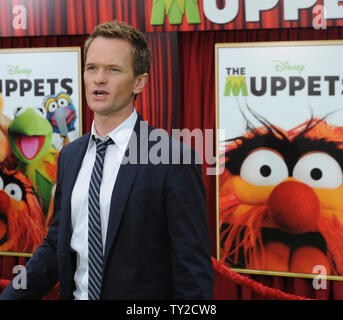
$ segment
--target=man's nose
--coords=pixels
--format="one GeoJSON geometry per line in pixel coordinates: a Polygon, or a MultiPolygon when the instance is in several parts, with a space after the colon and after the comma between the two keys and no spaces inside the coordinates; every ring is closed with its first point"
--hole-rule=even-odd
{"type": "Polygon", "coordinates": [[[108,82],[107,81],[107,79],[105,71],[101,69],[99,69],[96,74],[95,79],[95,83],[100,83],[100,84],[108,82]]]}

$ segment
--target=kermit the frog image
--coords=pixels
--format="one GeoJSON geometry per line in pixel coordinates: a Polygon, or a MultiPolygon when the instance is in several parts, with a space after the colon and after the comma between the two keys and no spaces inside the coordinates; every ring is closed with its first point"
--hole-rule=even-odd
{"type": "Polygon", "coordinates": [[[40,194],[43,204],[43,212],[47,217],[51,198],[51,191],[56,182],[56,175],[57,159],[59,151],[51,146],[53,131],[50,123],[46,118],[45,110],[43,107],[31,108],[18,107],[15,111],[13,120],[8,128],[8,135],[11,148],[18,161],[17,169],[26,175],[31,181],[36,188],[36,195],[40,194]]]}

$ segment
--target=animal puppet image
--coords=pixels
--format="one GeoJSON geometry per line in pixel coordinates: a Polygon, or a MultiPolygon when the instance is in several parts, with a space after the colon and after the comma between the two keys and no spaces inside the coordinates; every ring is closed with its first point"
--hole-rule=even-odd
{"type": "Polygon", "coordinates": [[[17,161],[11,149],[8,138],[8,126],[9,126],[11,122],[10,118],[3,114],[4,106],[4,101],[3,97],[0,92],[0,164],[1,164],[8,168],[13,169],[16,167],[17,161]]]}
{"type": "Polygon", "coordinates": [[[51,191],[56,182],[56,175],[58,151],[51,146],[52,136],[52,128],[48,120],[45,117],[46,115],[44,107],[32,108],[26,108],[18,107],[15,112],[15,116],[8,129],[8,135],[11,148],[18,160],[17,169],[24,173],[30,179],[34,186],[36,193],[39,193],[43,202],[43,212],[47,215],[49,210],[50,202],[52,199],[51,191]]]}
{"type": "Polygon", "coordinates": [[[70,97],[67,93],[61,92],[60,94],[47,96],[43,101],[43,106],[45,107],[47,114],[47,118],[51,124],[54,133],[58,133],[63,139],[63,145],[69,143],[68,132],[75,130],[74,124],[76,119],[76,111],[70,97]]]}
{"type": "Polygon", "coordinates": [[[45,218],[41,207],[34,194],[31,181],[18,170],[8,170],[2,166],[0,168],[0,251],[5,252],[9,251],[14,252],[26,252],[31,253],[41,244],[46,233],[45,222],[45,218]]]}
{"type": "Polygon", "coordinates": [[[228,141],[221,158],[226,171],[219,177],[220,255],[221,260],[231,267],[259,270],[311,274],[316,266],[325,266],[327,275],[343,276],[343,128],[328,124],[325,118],[319,119],[314,118],[288,131],[278,128],[259,115],[253,114],[264,125],[256,128],[248,125],[248,130],[244,135],[228,141]]]}

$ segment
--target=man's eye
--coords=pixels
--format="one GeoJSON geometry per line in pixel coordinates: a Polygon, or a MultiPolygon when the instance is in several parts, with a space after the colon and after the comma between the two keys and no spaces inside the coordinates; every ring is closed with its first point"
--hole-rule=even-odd
{"type": "Polygon", "coordinates": [[[85,69],[92,71],[90,70],[93,70],[96,68],[94,66],[89,66],[85,69]]]}

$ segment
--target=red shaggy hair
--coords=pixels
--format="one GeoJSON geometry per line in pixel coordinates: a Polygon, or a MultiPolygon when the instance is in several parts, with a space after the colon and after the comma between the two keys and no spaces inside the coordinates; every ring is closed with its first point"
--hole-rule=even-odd
{"type": "MultiPolygon", "coordinates": [[[[256,260],[256,255],[262,255],[263,261],[264,250],[261,235],[262,221],[267,215],[267,205],[259,205],[252,208],[238,216],[234,216],[234,212],[241,203],[234,192],[230,187],[224,187],[226,180],[230,177],[230,173],[226,168],[225,171],[219,178],[220,192],[219,196],[220,198],[220,228],[227,222],[228,228],[221,232],[220,237],[221,250],[220,255],[222,262],[228,262],[234,264],[238,264],[240,249],[243,253],[245,266],[249,269],[249,263],[256,260]]],[[[317,228],[325,240],[327,247],[327,257],[332,268],[333,275],[343,275],[343,225],[336,216],[329,218],[324,216],[320,216],[317,222],[317,228]]],[[[337,143],[337,148],[343,149],[343,128],[330,125],[322,119],[312,119],[287,132],[277,127],[276,137],[280,133],[286,137],[291,141],[301,134],[313,140],[326,139],[324,140],[337,143]]],[[[219,165],[223,165],[228,160],[226,153],[241,146],[242,140],[239,138],[226,145],[221,157],[219,165]]],[[[243,138],[252,138],[256,134],[262,135],[270,132],[264,127],[256,128],[244,134],[243,138]]],[[[343,212],[337,212],[340,216],[343,212]]]]}
{"type": "MultiPolygon", "coordinates": [[[[41,205],[38,201],[33,191],[33,187],[31,181],[23,174],[17,170],[8,170],[3,167],[1,169],[4,174],[12,177],[20,182],[24,188],[25,195],[24,199],[16,203],[16,200],[11,199],[12,206],[11,204],[5,213],[7,216],[8,238],[8,246],[7,251],[18,252],[32,252],[41,244],[46,233],[45,226],[45,220],[41,205]]],[[[0,246],[1,247],[6,247],[6,243],[0,246]]]]}

